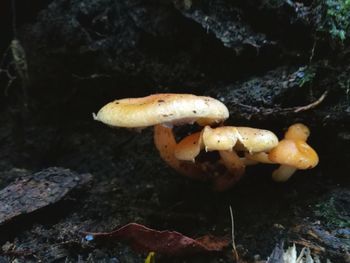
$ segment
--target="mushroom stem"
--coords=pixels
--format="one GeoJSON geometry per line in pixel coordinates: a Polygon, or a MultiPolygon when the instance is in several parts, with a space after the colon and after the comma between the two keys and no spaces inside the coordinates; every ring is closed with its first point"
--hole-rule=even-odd
{"type": "Polygon", "coordinates": [[[177,169],[179,165],[179,161],[175,158],[173,154],[175,146],[176,146],[176,142],[171,128],[161,125],[155,125],[154,130],[154,141],[155,145],[159,152],[162,159],[168,163],[169,165],[175,169],[177,169]]]}
{"type": "Polygon", "coordinates": [[[273,180],[277,182],[284,182],[288,180],[295,172],[297,169],[297,168],[292,166],[286,165],[280,165],[280,167],[275,170],[272,175],[273,180]]]}
{"type": "Polygon", "coordinates": [[[214,189],[217,191],[224,191],[230,188],[240,180],[240,179],[243,175],[245,171],[245,165],[235,151],[219,151],[220,157],[221,157],[221,161],[226,168],[227,170],[225,173],[215,178],[214,183],[214,189]]]}
{"type": "Polygon", "coordinates": [[[246,165],[253,165],[259,163],[273,164],[274,162],[271,161],[268,156],[268,153],[264,152],[261,152],[252,154],[246,153],[245,156],[245,161],[246,165]]]}
{"type": "Polygon", "coordinates": [[[219,151],[220,156],[223,164],[226,168],[230,174],[238,178],[239,178],[244,174],[245,170],[245,165],[235,151],[219,151]]]}
{"type": "Polygon", "coordinates": [[[242,158],[241,159],[241,160],[244,164],[246,166],[250,166],[259,164],[260,163],[254,160],[249,159],[249,158],[244,157],[242,158]]]}
{"type": "Polygon", "coordinates": [[[167,164],[180,173],[187,176],[198,179],[202,178],[201,173],[201,169],[196,164],[189,162],[184,162],[177,159],[174,154],[174,150],[176,145],[176,141],[173,132],[171,128],[161,125],[154,125],[154,141],[155,145],[159,152],[161,157],[167,164]]]}

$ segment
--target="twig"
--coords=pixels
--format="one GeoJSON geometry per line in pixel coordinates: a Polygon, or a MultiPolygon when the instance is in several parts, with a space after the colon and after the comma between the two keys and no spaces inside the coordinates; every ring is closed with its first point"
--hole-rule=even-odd
{"type": "Polygon", "coordinates": [[[328,90],[324,92],[319,98],[320,99],[318,99],[312,103],[308,104],[308,105],[295,108],[294,112],[296,113],[299,112],[308,110],[314,108],[323,102],[323,101],[326,97],[328,93],[328,90]]]}
{"type": "Polygon", "coordinates": [[[306,247],[303,247],[297,259],[296,258],[296,263],[302,263],[303,261],[302,260],[305,254],[306,247]]]}
{"type": "Polygon", "coordinates": [[[236,248],[234,232],[234,220],[232,208],[233,207],[229,206],[231,222],[231,229],[232,245],[232,249],[233,255],[234,257],[236,262],[239,262],[239,256],[236,248]]]}
{"type": "Polygon", "coordinates": [[[299,239],[301,240],[293,240],[293,243],[300,245],[304,247],[310,248],[316,253],[321,253],[326,251],[327,250],[323,247],[313,243],[310,241],[303,239],[299,239]]]}
{"type": "Polygon", "coordinates": [[[309,104],[304,106],[300,106],[285,108],[275,107],[277,108],[260,108],[240,103],[236,104],[240,106],[259,113],[266,115],[274,113],[286,113],[290,112],[297,113],[309,110],[314,108],[323,102],[325,98],[326,98],[328,94],[328,90],[327,90],[315,101],[309,104]]]}

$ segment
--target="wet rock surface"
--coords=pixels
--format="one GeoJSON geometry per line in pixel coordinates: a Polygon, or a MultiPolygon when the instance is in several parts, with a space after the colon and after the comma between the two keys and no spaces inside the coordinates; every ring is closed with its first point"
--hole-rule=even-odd
{"type": "MultiPolygon", "coordinates": [[[[106,232],[133,221],[160,230],[176,230],[194,238],[210,233],[220,236],[231,235],[230,204],[234,210],[236,244],[240,257],[252,263],[255,258],[267,259],[277,242],[284,240],[285,246],[296,243],[299,249],[306,245],[325,262],[327,258],[334,262],[349,262],[349,196],[350,182],[348,174],[350,153],[349,86],[349,27],[337,14],[345,16],[348,7],[340,1],[214,1],[146,1],[138,0],[128,1],[91,0],[77,1],[54,0],[41,2],[29,9],[23,1],[17,1],[17,36],[26,53],[30,83],[27,87],[28,107],[23,107],[23,88],[12,53],[5,50],[13,37],[13,29],[5,27],[11,20],[10,11],[0,17],[4,40],[0,47],[4,58],[1,68],[17,78],[8,87],[8,76],[2,71],[0,77],[0,143],[0,186],[3,191],[20,180],[50,167],[61,167],[71,170],[62,181],[73,180],[76,175],[93,174],[92,186],[71,196],[73,202],[60,201],[58,207],[48,202],[46,208],[22,224],[15,220],[7,230],[10,234],[2,237],[0,261],[37,262],[142,262],[146,256],[134,252],[126,244],[114,242],[96,243],[82,239],[82,232],[106,232]],[[154,92],[193,92],[217,97],[228,106],[231,116],[227,123],[266,128],[281,136],[290,124],[301,121],[311,127],[310,143],[320,154],[320,164],[316,169],[298,172],[287,184],[273,183],[270,178],[274,166],[264,165],[249,168],[245,177],[229,192],[213,193],[209,186],[180,176],[163,163],[153,145],[151,128],[138,133],[132,131],[111,129],[93,121],[92,116],[104,103],[120,97],[147,95],[154,92]]],[[[156,262],[232,262],[232,252],[228,249],[222,254],[181,258],[156,257],[156,262]]],[[[1,2],[0,12],[11,7],[1,2]]]]}

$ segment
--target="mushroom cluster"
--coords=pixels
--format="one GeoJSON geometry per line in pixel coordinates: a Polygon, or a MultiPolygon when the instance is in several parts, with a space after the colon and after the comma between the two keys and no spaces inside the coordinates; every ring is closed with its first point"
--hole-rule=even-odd
{"type": "Polygon", "coordinates": [[[319,161],[316,152],[305,142],[310,133],[308,128],[302,124],[292,125],[288,130],[283,140],[279,141],[276,135],[271,131],[246,127],[223,126],[223,122],[229,117],[229,111],[223,103],[213,98],[188,94],[156,94],[145,97],[116,100],[102,107],[97,114],[93,114],[94,119],[110,126],[142,129],[147,127],[154,126],[154,143],[164,161],[175,170],[184,175],[192,178],[212,181],[215,190],[222,191],[228,189],[238,181],[244,173],[246,166],[258,163],[267,163],[280,164],[279,168],[273,173],[273,179],[277,181],[285,181],[298,169],[306,169],[315,167],[319,161]],[[177,142],[172,129],[174,125],[195,124],[204,127],[201,131],[191,134],[177,142]],[[218,160],[201,160],[201,150],[207,152],[218,151],[218,160]]]}

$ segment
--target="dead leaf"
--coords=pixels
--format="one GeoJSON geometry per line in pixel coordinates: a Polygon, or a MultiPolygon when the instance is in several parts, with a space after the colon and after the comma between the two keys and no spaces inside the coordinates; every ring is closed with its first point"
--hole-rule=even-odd
{"type": "Polygon", "coordinates": [[[179,232],[166,230],[164,231],[158,231],[136,223],[130,223],[114,231],[105,233],[84,233],[87,240],[96,239],[96,240],[107,239],[111,239],[121,241],[125,241],[129,243],[131,247],[139,252],[146,252],[153,251],[160,254],[171,256],[180,256],[212,252],[219,252],[229,245],[230,241],[228,238],[216,237],[208,235],[195,239],[185,236],[179,232]]]}

